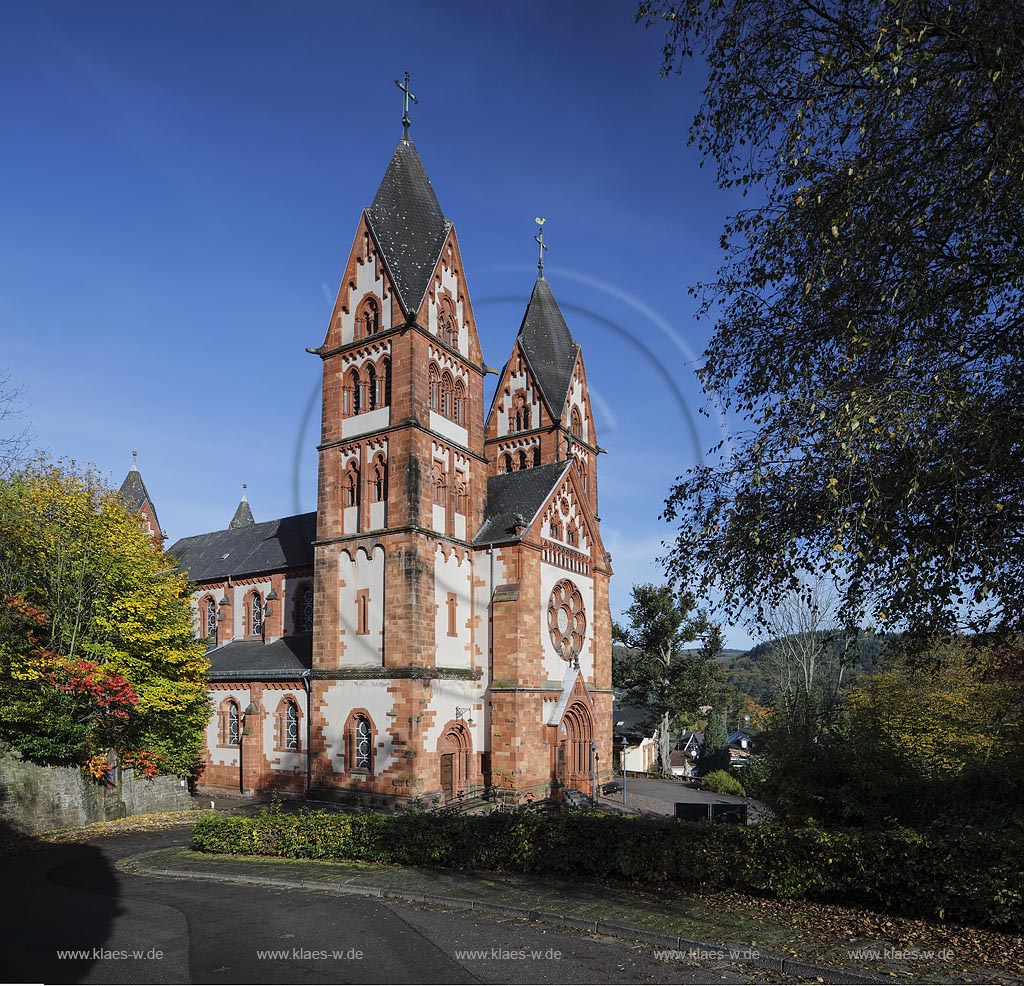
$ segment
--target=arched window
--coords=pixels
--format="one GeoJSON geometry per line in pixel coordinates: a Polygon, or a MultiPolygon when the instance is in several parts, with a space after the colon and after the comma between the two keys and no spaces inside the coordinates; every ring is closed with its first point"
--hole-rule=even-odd
{"type": "Polygon", "coordinates": [[[206,624],[207,636],[211,642],[216,643],[217,635],[217,613],[215,600],[212,596],[206,598],[206,624]]]}
{"type": "Polygon", "coordinates": [[[359,488],[360,478],[358,466],[354,462],[346,469],[345,492],[345,496],[344,501],[346,506],[359,506],[360,492],[359,488]]]}
{"type": "Polygon", "coordinates": [[[522,470],[528,468],[528,463],[527,456],[525,450],[520,450],[518,453],[518,469],[522,470]]]}
{"type": "Polygon", "coordinates": [[[430,406],[431,410],[439,412],[441,407],[440,392],[440,374],[436,365],[432,363],[429,368],[428,374],[430,387],[430,406]]]}
{"type": "Polygon", "coordinates": [[[370,483],[371,502],[381,502],[385,500],[387,495],[386,486],[386,464],[382,457],[377,456],[371,468],[370,483]]]}
{"type": "Polygon", "coordinates": [[[311,633],[313,630],[313,589],[309,586],[305,586],[300,592],[298,602],[298,618],[296,622],[298,632],[303,633],[311,633]]]}
{"type": "Polygon", "coordinates": [[[454,395],[454,382],[450,373],[446,371],[442,374],[440,386],[440,396],[441,404],[440,413],[445,417],[451,419],[453,415],[452,403],[454,395]]]}
{"type": "Polygon", "coordinates": [[[454,492],[454,508],[456,513],[466,514],[468,505],[468,492],[465,474],[457,471],[455,475],[454,492]]]}
{"type": "Polygon", "coordinates": [[[505,473],[509,473],[513,471],[513,461],[510,453],[506,453],[502,455],[500,462],[501,464],[501,472],[505,473]]]}
{"type": "Polygon", "coordinates": [[[541,464],[541,450],[539,445],[535,445],[533,449],[532,458],[533,462],[532,463],[534,467],[539,467],[541,464]]]}
{"type": "Polygon", "coordinates": [[[578,538],[577,530],[574,524],[570,523],[567,527],[566,538],[567,543],[572,546],[576,546],[578,538]]]}
{"type": "Polygon", "coordinates": [[[454,419],[457,424],[465,426],[465,386],[462,380],[460,379],[456,381],[454,391],[454,419]]]}
{"type": "Polygon", "coordinates": [[[283,737],[283,748],[290,750],[299,750],[299,713],[297,705],[293,700],[289,699],[285,705],[283,737]]]}
{"type": "Polygon", "coordinates": [[[363,326],[365,335],[372,335],[379,331],[380,324],[379,317],[379,308],[374,298],[369,298],[366,303],[363,316],[363,326]]]}
{"type": "Polygon", "coordinates": [[[362,409],[362,396],[360,378],[357,370],[354,367],[350,372],[348,378],[347,396],[349,401],[349,408],[350,414],[355,415],[359,414],[362,409]]]}
{"type": "Polygon", "coordinates": [[[368,716],[361,712],[354,712],[350,716],[346,725],[345,739],[346,757],[346,764],[349,771],[372,774],[373,770],[374,738],[374,731],[368,716]]]}
{"type": "Polygon", "coordinates": [[[512,402],[512,407],[509,414],[509,425],[510,431],[516,432],[530,429],[530,408],[526,400],[525,392],[521,391],[514,395],[512,402]]]}
{"type": "Polygon", "coordinates": [[[559,522],[555,519],[553,519],[550,524],[549,533],[552,538],[561,538],[561,528],[559,522]]]}
{"type": "Polygon", "coordinates": [[[367,368],[367,402],[369,410],[374,410],[378,405],[378,394],[376,369],[371,363],[367,368]]]}
{"type": "Polygon", "coordinates": [[[580,413],[577,407],[574,406],[571,411],[570,422],[570,429],[573,434],[578,437],[582,437],[582,422],[580,413]]]}
{"type": "Polygon", "coordinates": [[[239,745],[240,739],[240,724],[239,705],[233,700],[229,700],[226,711],[226,739],[228,745],[239,745]]]}
{"type": "Polygon", "coordinates": [[[447,506],[447,474],[442,463],[435,460],[432,467],[433,502],[438,505],[443,506],[447,506]]]}
{"type": "Polygon", "coordinates": [[[454,348],[458,346],[458,338],[459,334],[456,314],[453,302],[449,297],[443,297],[440,303],[438,317],[438,335],[446,344],[454,348]]]}
{"type": "Polygon", "coordinates": [[[250,631],[252,636],[261,636],[263,632],[263,608],[262,597],[258,591],[254,591],[249,598],[250,631]]]}
{"type": "Polygon", "coordinates": [[[384,358],[381,362],[378,374],[380,397],[381,406],[390,406],[391,400],[391,366],[389,358],[384,358]]]}

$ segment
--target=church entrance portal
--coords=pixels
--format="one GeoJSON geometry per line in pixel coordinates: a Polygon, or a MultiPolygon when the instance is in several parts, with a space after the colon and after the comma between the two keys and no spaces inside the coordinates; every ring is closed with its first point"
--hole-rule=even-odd
{"type": "Polygon", "coordinates": [[[556,775],[561,784],[574,788],[588,795],[592,794],[593,743],[594,733],[591,713],[583,702],[574,702],[567,708],[560,725],[556,775]]]}
{"type": "Polygon", "coordinates": [[[468,788],[471,774],[472,743],[467,728],[461,723],[450,723],[440,740],[438,749],[440,761],[440,782],[446,801],[462,796],[468,788]]]}

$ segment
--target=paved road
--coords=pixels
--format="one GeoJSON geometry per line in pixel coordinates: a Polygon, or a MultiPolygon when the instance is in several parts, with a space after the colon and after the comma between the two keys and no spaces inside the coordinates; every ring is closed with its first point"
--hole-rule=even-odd
{"type": "Polygon", "coordinates": [[[100,983],[570,983],[751,983],[768,981],[760,970],[717,964],[697,966],[659,961],[650,947],[553,928],[537,922],[456,912],[427,906],[302,892],[153,878],[123,873],[114,867],[118,858],[184,841],[187,833],[181,831],[135,834],[80,844],[48,847],[7,861],[0,871],[0,980],[9,982],[100,983]],[[473,958],[457,954],[464,949],[482,950],[487,954],[473,958]],[[77,958],[60,957],[59,950],[86,950],[77,958]],[[283,950],[278,957],[260,957],[261,950],[283,950]]]}

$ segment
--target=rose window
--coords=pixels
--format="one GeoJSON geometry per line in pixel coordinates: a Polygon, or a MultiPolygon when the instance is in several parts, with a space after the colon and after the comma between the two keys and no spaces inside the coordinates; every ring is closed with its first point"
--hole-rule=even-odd
{"type": "Polygon", "coordinates": [[[577,657],[582,650],[586,628],[586,617],[583,598],[575,584],[569,580],[562,580],[556,584],[549,599],[548,614],[548,626],[552,644],[563,660],[569,661],[577,657]]]}

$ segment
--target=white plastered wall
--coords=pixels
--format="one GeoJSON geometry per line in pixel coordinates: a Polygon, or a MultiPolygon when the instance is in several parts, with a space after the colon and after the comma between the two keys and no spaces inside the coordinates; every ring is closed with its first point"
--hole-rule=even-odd
{"type": "Polygon", "coordinates": [[[333,684],[325,691],[322,711],[326,742],[325,750],[333,769],[340,772],[345,769],[345,745],[344,728],[351,712],[357,709],[365,710],[374,725],[376,739],[374,755],[374,775],[378,776],[391,767],[395,759],[395,753],[390,732],[392,725],[393,697],[388,691],[389,681],[385,679],[346,681],[333,684]]]}
{"type": "Polygon", "coordinates": [[[353,557],[347,549],[341,552],[338,559],[339,597],[339,631],[344,650],[341,660],[345,666],[383,666],[384,549],[378,545],[369,553],[363,548],[356,549],[353,557]],[[358,626],[357,595],[360,590],[369,590],[367,630],[365,634],[356,633],[358,626]]]}
{"type": "Polygon", "coordinates": [[[272,770],[292,772],[297,769],[306,769],[306,693],[303,687],[288,690],[264,689],[262,694],[265,714],[263,722],[263,752],[272,770]],[[283,704],[288,697],[295,701],[300,711],[299,730],[299,750],[278,750],[278,714],[283,712],[283,704]]]}
{"type": "Polygon", "coordinates": [[[595,610],[594,599],[594,584],[591,578],[542,561],[540,598],[536,603],[541,614],[540,633],[544,670],[548,680],[562,680],[567,665],[555,649],[548,630],[547,615],[550,595],[555,585],[564,578],[577,585],[583,599],[586,618],[586,625],[583,647],[579,655],[580,670],[585,681],[593,678],[593,626],[595,610]]]}
{"type": "Polygon", "coordinates": [[[435,552],[434,568],[436,613],[435,628],[436,664],[447,667],[471,668],[471,648],[474,635],[470,625],[473,611],[472,602],[473,563],[467,553],[460,562],[457,551],[450,551],[446,560],[442,546],[438,545],[435,552]],[[456,636],[448,636],[448,596],[449,592],[456,596],[456,636]]]}
{"type": "Polygon", "coordinates": [[[206,730],[206,743],[210,758],[210,763],[214,765],[239,766],[239,751],[237,746],[220,746],[220,711],[222,703],[229,698],[233,698],[238,705],[240,716],[239,724],[240,730],[242,725],[241,714],[248,706],[251,700],[249,689],[214,686],[209,691],[212,706],[211,717],[206,730]]]}

